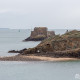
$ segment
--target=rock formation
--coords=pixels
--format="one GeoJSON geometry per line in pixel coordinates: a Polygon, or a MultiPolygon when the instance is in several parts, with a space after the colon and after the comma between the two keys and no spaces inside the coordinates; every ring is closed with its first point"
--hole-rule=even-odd
{"type": "Polygon", "coordinates": [[[45,27],[35,27],[33,32],[32,30],[31,33],[30,37],[29,37],[23,41],[41,41],[47,38],[47,37],[54,36],[55,35],[54,31],[47,31],[49,30],[45,27]]]}
{"type": "MultiPolygon", "coordinates": [[[[24,49],[20,51],[17,51],[22,55],[31,55],[42,56],[57,57],[57,58],[60,57],[77,58],[80,58],[80,31],[74,30],[72,31],[66,32],[65,34],[61,35],[57,35],[49,37],[41,42],[40,44],[33,48],[25,49],[24,49]]],[[[15,52],[14,50],[13,52],[15,52]]]]}
{"type": "Polygon", "coordinates": [[[31,48],[27,50],[25,50],[22,54],[26,55],[29,54],[33,54],[40,55],[51,56],[49,55],[56,57],[80,57],[80,31],[74,30],[72,31],[66,32],[65,34],[61,35],[56,35],[52,37],[50,37],[44,40],[37,46],[33,48],[31,48]]]}
{"type": "Polygon", "coordinates": [[[17,51],[19,50],[15,51],[17,50],[11,50],[7,52],[9,53],[22,53],[26,50],[27,50],[25,47],[24,49],[17,51]]]}

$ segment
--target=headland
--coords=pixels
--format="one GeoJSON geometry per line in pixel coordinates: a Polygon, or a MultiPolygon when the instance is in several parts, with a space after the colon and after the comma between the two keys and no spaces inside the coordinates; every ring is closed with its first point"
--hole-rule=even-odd
{"type": "Polygon", "coordinates": [[[80,31],[76,30],[71,30],[73,31],[68,31],[61,35],[57,35],[53,36],[55,35],[49,37],[44,40],[39,44],[35,47],[33,48],[26,49],[26,48],[18,51],[12,50],[8,52],[10,53],[19,53],[18,55],[9,57],[0,57],[1,62],[2,61],[6,61],[4,60],[9,61],[38,61],[36,60],[41,61],[60,61],[75,60],[80,60],[80,31]]]}

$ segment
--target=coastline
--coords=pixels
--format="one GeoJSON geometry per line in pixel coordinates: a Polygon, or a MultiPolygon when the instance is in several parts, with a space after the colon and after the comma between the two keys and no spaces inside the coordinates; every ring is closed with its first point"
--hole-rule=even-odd
{"type": "Polygon", "coordinates": [[[55,58],[49,57],[37,56],[27,56],[28,58],[39,59],[42,61],[67,61],[76,60],[80,60],[80,59],[74,58],[55,58]]]}
{"type": "Polygon", "coordinates": [[[40,56],[28,55],[30,56],[20,55],[16,55],[18,56],[5,57],[0,57],[0,61],[73,61],[80,60],[80,59],[76,58],[64,58],[66,57],[62,58],[58,58],[50,57],[40,56]]]}

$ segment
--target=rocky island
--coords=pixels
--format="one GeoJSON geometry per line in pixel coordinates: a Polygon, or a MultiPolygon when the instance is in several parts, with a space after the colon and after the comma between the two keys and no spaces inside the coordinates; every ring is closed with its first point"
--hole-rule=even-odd
{"type": "Polygon", "coordinates": [[[35,27],[33,32],[32,30],[31,33],[30,37],[29,37],[23,41],[41,41],[47,38],[55,35],[55,32],[53,31],[47,31],[49,30],[45,27],[35,27]]]}
{"type": "Polygon", "coordinates": [[[28,49],[24,51],[23,51],[22,55],[29,55],[33,54],[38,56],[41,55],[45,56],[58,57],[68,57],[72,58],[70,57],[75,58],[80,58],[80,31],[74,30],[72,31],[66,32],[66,33],[62,35],[58,35],[52,36],[44,40],[37,46],[33,48],[28,49]]]}
{"type": "Polygon", "coordinates": [[[40,43],[40,44],[33,48],[25,49],[19,51],[23,51],[21,52],[20,53],[20,54],[12,58],[10,57],[6,58],[8,57],[4,58],[0,58],[0,60],[6,60],[6,59],[10,60],[8,59],[13,60],[27,60],[25,59],[31,58],[31,60],[36,60],[34,59],[41,60],[46,60],[53,61],[57,61],[61,60],[59,61],[72,60],[80,60],[80,31],[74,30],[72,31],[66,32],[65,34],[52,36],[47,38],[40,43]]]}

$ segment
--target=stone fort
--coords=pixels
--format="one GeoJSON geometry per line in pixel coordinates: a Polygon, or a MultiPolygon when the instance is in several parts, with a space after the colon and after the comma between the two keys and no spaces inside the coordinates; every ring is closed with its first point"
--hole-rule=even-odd
{"type": "Polygon", "coordinates": [[[42,36],[46,38],[52,36],[56,35],[55,34],[55,32],[53,31],[48,31],[47,27],[35,27],[33,32],[32,30],[31,32],[31,36],[29,37],[33,38],[38,36],[42,36]]]}

